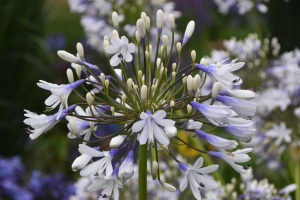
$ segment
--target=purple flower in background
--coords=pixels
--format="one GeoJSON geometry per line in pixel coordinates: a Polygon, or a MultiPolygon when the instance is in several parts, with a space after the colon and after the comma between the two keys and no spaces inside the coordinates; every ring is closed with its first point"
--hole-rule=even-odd
{"type": "Polygon", "coordinates": [[[64,49],[66,44],[66,40],[65,36],[61,33],[57,33],[53,34],[47,34],[45,37],[45,47],[48,52],[55,52],[61,49],[64,49]]]}

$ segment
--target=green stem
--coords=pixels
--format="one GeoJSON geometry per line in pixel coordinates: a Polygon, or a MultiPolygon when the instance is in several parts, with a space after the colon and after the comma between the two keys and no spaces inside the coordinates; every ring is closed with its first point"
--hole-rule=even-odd
{"type": "Polygon", "coordinates": [[[139,167],[138,188],[138,199],[141,200],[147,200],[147,143],[143,145],[139,145],[139,167]]]}
{"type": "Polygon", "coordinates": [[[296,194],[296,198],[294,199],[299,200],[300,200],[300,167],[299,160],[296,164],[295,169],[295,179],[296,179],[295,181],[297,185],[296,194]]]}

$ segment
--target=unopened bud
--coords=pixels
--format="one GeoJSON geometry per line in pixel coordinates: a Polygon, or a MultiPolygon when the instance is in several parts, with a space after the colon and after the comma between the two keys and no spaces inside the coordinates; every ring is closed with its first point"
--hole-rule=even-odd
{"type": "Polygon", "coordinates": [[[204,65],[205,59],[206,58],[202,58],[200,61],[200,64],[204,65]]]}
{"type": "Polygon", "coordinates": [[[145,25],[146,23],[146,29],[149,33],[150,27],[150,19],[147,15],[146,21],[145,25]]]}
{"type": "Polygon", "coordinates": [[[237,200],[237,196],[238,196],[236,191],[233,191],[232,194],[232,200],[237,200]]]}
{"type": "Polygon", "coordinates": [[[164,46],[163,44],[160,48],[161,54],[162,59],[163,58],[164,46]]]}
{"type": "Polygon", "coordinates": [[[151,88],[152,91],[154,91],[156,87],[155,85],[152,85],[151,88]]]}
{"type": "Polygon", "coordinates": [[[165,71],[164,69],[165,74],[167,74],[167,67],[165,67],[165,71]]]}
{"type": "Polygon", "coordinates": [[[174,126],[167,126],[169,127],[164,127],[164,130],[165,132],[168,137],[173,138],[177,135],[177,128],[174,126]]]}
{"type": "Polygon", "coordinates": [[[104,37],[104,40],[109,40],[108,36],[106,34],[104,37]]]}
{"type": "Polygon", "coordinates": [[[191,53],[191,57],[194,64],[195,63],[196,57],[196,51],[194,49],[191,53]]]}
{"type": "Polygon", "coordinates": [[[215,100],[219,94],[221,86],[222,85],[218,82],[215,82],[212,89],[212,102],[213,104],[215,100]]]}
{"type": "MultiPolygon", "coordinates": [[[[156,65],[157,63],[157,68],[159,68],[159,66],[161,63],[161,59],[159,58],[157,58],[157,62],[156,65]]],[[[162,66],[160,67],[163,67],[163,63],[162,66]]]]}
{"type": "Polygon", "coordinates": [[[69,83],[73,83],[74,81],[74,77],[73,72],[70,68],[68,69],[67,70],[67,76],[69,83]]]}
{"type": "Polygon", "coordinates": [[[124,141],[126,139],[126,135],[118,135],[120,136],[113,137],[110,142],[109,146],[112,148],[118,148],[124,141]]]}
{"type": "Polygon", "coordinates": [[[114,114],[115,108],[112,106],[111,105],[110,109],[112,113],[113,116],[114,114]]]}
{"type": "Polygon", "coordinates": [[[79,79],[81,79],[81,73],[82,69],[81,65],[80,65],[73,63],[70,65],[74,68],[79,79]]]}
{"type": "Polygon", "coordinates": [[[176,76],[176,72],[172,72],[172,77],[174,80],[176,76]]]}
{"type": "Polygon", "coordinates": [[[137,24],[136,25],[138,32],[139,35],[141,39],[142,43],[145,43],[145,38],[146,34],[145,25],[144,21],[142,19],[138,19],[140,20],[137,20],[137,24]]]}
{"type": "Polygon", "coordinates": [[[119,23],[118,14],[115,12],[112,13],[112,18],[113,24],[116,29],[118,29],[119,25],[119,23]]]}
{"type": "Polygon", "coordinates": [[[146,25],[147,17],[147,16],[145,12],[142,12],[141,14],[141,18],[144,22],[146,25]]]}
{"type": "Polygon", "coordinates": [[[195,96],[196,98],[196,100],[197,102],[200,95],[200,90],[201,89],[197,88],[195,96]]]}
{"type": "Polygon", "coordinates": [[[195,22],[194,21],[190,21],[187,26],[185,32],[184,37],[182,42],[184,46],[185,45],[193,33],[194,31],[195,26],[195,22]]]}
{"type": "Polygon", "coordinates": [[[141,99],[144,104],[146,102],[147,92],[147,86],[145,85],[143,85],[141,89],[141,99]]]}
{"type": "Polygon", "coordinates": [[[133,87],[135,93],[137,90],[137,85],[135,85],[133,87]]]}
{"type": "Polygon", "coordinates": [[[122,96],[122,100],[125,104],[126,99],[126,95],[124,93],[122,96]]]}
{"type": "Polygon", "coordinates": [[[170,153],[168,147],[165,145],[160,146],[162,147],[162,148],[169,157],[170,153]]]}
{"type": "Polygon", "coordinates": [[[108,40],[104,40],[103,43],[103,45],[104,51],[106,47],[110,45],[110,44],[108,40]]]}
{"type": "Polygon", "coordinates": [[[84,50],[82,44],[78,42],[76,46],[77,50],[78,53],[81,60],[84,61],[84,50]]]}
{"type": "Polygon", "coordinates": [[[142,78],[143,75],[141,70],[139,70],[138,73],[139,78],[142,78]]]}
{"type": "Polygon", "coordinates": [[[138,31],[135,32],[136,39],[138,44],[140,44],[141,39],[140,38],[139,33],[138,35],[138,31]]]}
{"type": "Polygon", "coordinates": [[[199,74],[196,74],[194,78],[194,87],[193,88],[195,92],[198,88],[199,88],[201,80],[201,76],[200,78],[199,74]]]}
{"type": "Polygon", "coordinates": [[[167,49],[168,41],[168,37],[165,35],[163,35],[162,39],[164,48],[167,49]]]}
{"type": "Polygon", "coordinates": [[[153,45],[149,44],[149,49],[148,50],[151,56],[152,50],[152,46],[153,45]]]}
{"type": "Polygon", "coordinates": [[[109,80],[107,79],[106,78],[105,83],[106,88],[110,87],[109,86],[109,80]]]}
{"type": "Polygon", "coordinates": [[[192,76],[190,75],[188,75],[187,82],[187,86],[188,92],[189,94],[193,93],[194,84],[194,80],[192,76]]]}
{"type": "Polygon", "coordinates": [[[160,180],[161,181],[159,181],[162,186],[167,190],[171,192],[175,192],[176,190],[176,188],[172,185],[164,182],[160,180]]]}
{"type": "Polygon", "coordinates": [[[147,51],[145,51],[145,54],[146,60],[149,60],[149,52],[147,51]]]}
{"type": "Polygon", "coordinates": [[[64,60],[69,62],[74,63],[81,65],[84,65],[84,62],[83,61],[79,59],[75,56],[74,55],[62,50],[61,50],[57,52],[58,56],[64,60]]]}
{"type": "Polygon", "coordinates": [[[173,107],[175,103],[174,103],[173,99],[170,103],[170,106],[173,107]]]}
{"type": "Polygon", "coordinates": [[[176,69],[176,63],[173,63],[172,66],[172,70],[175,71],[176,69]]]}
{"type": "Polygon", "coordinates": [[[152,166],[152,177],[154,181],[155,179],[157,174],[158,168],[158,163],[155,161],[153,161],[152,166]]]}
{"type": "Polygon", "coordinates": [[[192,106],[188,105],[187,106],[187,112],[190,113],[191,113],[192,109],[192,106]]]}
{"type": "Polygon", "coordinates": [[[161,35],[162,32],[164,19],[163,12],[160,8],[157,12],[157,19],[156,17],[157,21],[157,30],[158,36],[162,36],[161,35]]]}
{"type": "Polygon", "coordinates": [[[184,84],[187,82],[187,76],[184,75],[186,74],[181,75],[185,77],[182,78],[183,85],[184,84]]]}
{"type": "Polygon", "coordinates": [[[86,95],[86,99],[89,106],[91,106],[94,101],[94,98],[91,93],[87,93],[86,95]]]}
{"type": "Polygon", "coordinates": [[[113,37],[118,37],[119,39],[119,34],[117,30],[113,30],[112,35],[113,33],[113,37]]]}
{"type": "Polygon", "coordinates": [[[177,42],[176,46],[177,48],[178,54],[182,53],[181,52],[181,50],[182,46],[180,42],[177,42]]]}
{"type": "Polygon", "coordinates": [[[209,65],[209,61],[207,60],[204,61],[204,66],[205,66],[209,65]]]}
{"type": "Polygon", "coordinates": [[[100,78],[102,82],[103,85],[105,82],[105,74],[103,73],[100,74],[100,78]]]}
{"type": "Polygon", "coordinates": [[[170,26],[170,27],[173,33],[175,30],[175,21],[174,16],[171,12],[171,14],[169,14],[168,18],[170,26]]]}
{"type": "Polygon", "coordinates": [[[133,83],[132,79],[130,77],[127,81],[127,85],[130,90],[131,90],[133,83]]]}

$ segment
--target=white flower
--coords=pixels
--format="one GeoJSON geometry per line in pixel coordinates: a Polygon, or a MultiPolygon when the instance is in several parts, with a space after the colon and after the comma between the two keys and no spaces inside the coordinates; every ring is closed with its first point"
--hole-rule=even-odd
{"type": "Polygon", "coordinates": [[[111,148],[116,148],[118,147],[123,143],[127,136],[125,135],[119,135],[117,136],[112,138],[109,145],[111,148]]]}
{"type": "Polygon", "coordinates": [[[122,36],[121,39],[117,37],[113,37],[111,40],[112,45],[107,46],[105,49],[106,52],[110,54],[115,54],[110,60],[110,64],[113,66],[117,66],[121,61],[121,60],[125,59],[126,62],[131,62],[133,58],[134,57],[130,54],[135,52],[135,45],[132,43],[129,44],[129,43],[128,39],[124,36],[122,36]]]}
{"type": "Polygon", "coordinates": [[[119,199],[119,192],[118,188],[122,188],[123,186],[121,182],[117,179],[118,175],[119,167],[116,167],[113,171],[111,175],[108,175],[104,177],[100,176],[94,176],[92,179],[92,185],[91,185],[86,189],[91,192],[92,192],[96,191],[100,189],[103,189],[100,195],[99,200],[106,200],[110,198],[113,192],[114,199],[117,200],[119,199]]]}
{"type": "Polygon", "coordinates": [[[107,151],[101,152],[94,149],[85,145],[80,144],[79,147],[81,152],[86,154],[92,157],[103,157],[103,158],[88,165],[81,170],[80,173],[81,176],[89,176],[97,172],[100,174],[106,170],[106,175],[110,175],[112,173],[113,169],[111,161],[118,151],[117,149],[113,149],[109,151],[107,151]]]}
{"type": "Polygon", "coordinates": [[[45,104],[48,106],[51,106],[51,109],[53,109],[59,105],[60,103],[60,107],[57,116],[57,120],[59,119],[62,112],[63,108],[68,108],[68,103],[67,101],[69,96],[72,91],[84,82],[84,80],[79,80],[73,83],[72,83],[65,85],[64,84],[60,85],[49,83],[45,81],[40,80],[41,83],[37,83],[38,86],[44,89],[51,91],[53,93],[45,100],[45,104]]]}
{"type": "Polygon", "coordinates": [[[130,150],[130,151],[124,160],[121,164],[120,167],[119,176],[123,181],[124,182],[131,178],[134,174],[134,164],[133,157],[134,155],[133,150],[130,150]]]}
{"type": "Polygon", "coordinates": [[[201,200],[200,188],[215,189],[219,186],[218,185],[217,182],[210,177],[204,175],[212,172],[217,170],[218,169],[218,165],[211,165],[203,168],[199,168],[203,165],[203,159],[201,156],[195,163],[193,167],[189,166],[182,162],[179,163],[180,167],[181,167],[185,174],[184,178],[183,179],[180,183],[180,190],[183,191],[187,186],[189,182],[192,192],[194,196],[197,200],[201,200]]]}
{"type": "Polygon", "coordinates": [[[266,132],[266,136],[274,138],[277,138],[275,142],[276,145],[278,146],[282,143],[283,139],[286,143],[290,143],[291,141],[291,136],[292,130],[291,129],[287,129],[285,122],[281,122],[279,126],[277,124],[273,124],[273,128],[266,132]]]}
{"type": "MultiPolygon", "coordinates": [[[[76,171],[83,168],[91,161],[92,158],[93,157],[87,154],[83,153],[83,154],[76,158],[73,163],[72,166],[72,170],[75,171],[76,171]]],[[[99,150],[99,148],[97,147],[93,148],[96,150],[99,150]]]]}
{"type": "MultiPolygon", "coordinates": [[[[43,133],[45,133],[49,130],[53,128],[59,121],[65,117],[67,112],[66,110],[62,110],[62,111],[59,118],[57,120],[57,117],[58,113],[55,114],[50,116],[44,115],[45,114],[39,115],[38,114],[28,111],[29,110],[24,110],[26,113],[23,115],[29,118],[24,120],[24,123],[34,128],[34,130],[28,129],[25,130],[29,133],[30,133],[30,136],[29,136],[32,140],[37,138],[38,137],[43,133]]],[[[69,107],[70,112],[71,111],[73,111],[76,106],[77,105],[73,105],[69,107]]]]}
{"type": "Polygon", "coordinates": [[[251,158],[246,154],[254,150],[251,148],[244,148],[246,149],[241,149],[234,152],[231,152],[232,155],[223,154],[222,152],[209,151],[209,155],[216,157],[217,157],[223,160],[233,167],[237,172],[244,174],[246,173],[245,167],[236,164],[237,161],[237,163],[241,163],[248,162],[251,158]]]}
{"type": "Polygon", "coordinates": [[[152,114],[148,109],[145,114],[143,111],[140,115],[141,120],[133,124],[132,129],[133,132],[138,132],[142,130],[141,135],[140,133],[139,140],[140,144],[145,144],[149,139],[149,142],[153,143],[154,141],[154,135],[158,141],[162,144],[167,145],[171,142],[169,138],[166,134],[159,126],[166,127],[171,127],[175,125],[175,121],[167,119],[162,119],[166,117],[166,112],[162,110],[160,110],[156,112],[152,115],[152,114]]]}

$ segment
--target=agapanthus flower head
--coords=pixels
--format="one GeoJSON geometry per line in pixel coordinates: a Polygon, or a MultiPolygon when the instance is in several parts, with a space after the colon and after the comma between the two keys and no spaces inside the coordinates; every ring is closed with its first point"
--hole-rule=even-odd
{"type": "MultiPolygon", "coordinates": [[[[100,195],[100,199],[110,198],[112,194],[118,199],[119,193],[118,188],[123,187],[118,178],[127,183],[134,174],[134,154],[138,144],[139,181],[140,187],[144,187],[147,180],[147,154],[151,151],[151,174],[163,188],[171,192],[176,192],[176,187],[165,181],[161,175],[160,156],[157,150],[162,150],[179,164],[185,173],[185,177],[180,190],[185,189],[188,182],[196,198],[201,199],[199,188],[215,189],[218,185],[212,178],[203,175],[217,170],[218,166],[214,165],[200,169],[204,160],[200,157],[192,168],[175,157],[169,147],[178,144],[190,147],[203,154],[207,154],[224,160],[243,174],[245,171],[234,162],[247,162],[250,158],[246,153],[251,151],[247,149],[227,152],[237,147],[238,143],[233,140],[228,140],[216,135],[212,135],[200,130],[203,124],[228,131],[242,141],[250,140],[254,130],[250,128],[243,117],[253,117],[255,110],[255,104],[239,98],[244,96],[239,94],[233,97],[229,95],[219,95],[220,90],[224,89],[231,94],[235,94],[230,86],[242,83],[240,79],[230,73],[243,67],[244,63],[238,63],[234,60],[228,63],[209,64],[207,60],[202,59],[199,65],[195,63],[196,52],[192,50],[192,63],[182,69],[180,60],[181,52],[192,35],[195,25],[194,20],[188,24],[182,45],[177,42],[178,61],[171,59],[174,46],[174,21],[169,19],[172,36],[162,35],[156,35],[157,44],[154,63],[151,59],[150,18],[143,12],[137,22],[137,43],[132,43],[123,35],[120,40],[118,31],[114,29],[112,38],[104,37],[103,47],[110,74],[106,74],[95,65],[87,63],[84,59],[84,50],[82,44],[77,44],[78,58],[66,52],[59,52],[60,56],[65,60],[72,63],[77,74],[79,66],[86,78],[75,81],[69,68],[67,75],[71,83],[66,85],[59,85],[42,82],[37,85],[43,88],[49,90],[53,93],[47,101],[47,105],[56,105],[61,104],[58,114],[51,116],[42,115],[42,123],[37,126],[35,122],[37,117],[30,113],[31,120],[24,121],[37,130],[37,136],[53,127],[62,117],[68,120],[69,138],[78,138],[82,144],[79,144],[79,151],[81,155],[72,163],[73,171],[80,170],[80,175],[84,177],[92,176],[93,182],[88,190],[93,191],[103,189],[100,195]],[[184,130],[188,137],[199,135],[221,152],[210,152],[195,147],[177,135],[178,130],[184,130]],[[201,91],[208,75],[216,83],[212,93],[205,96],[200,95],[201,91]],[[120,130],[100,136],[94,131],[110,125],[116,126],[120,130]],[[69,95],[74,91],[82,101],[69,107],[67,102],[69,95]],[[136,47],[139,49],[138,54],[132,55],[136,47]],[[160,49],[160,38],[163,43],[160,49]],[[80,94],[83,88],[85,95],[80,94]],[[219,105],[220,101],[226,105],[219,105]],[[181,85],[178,90],[174,88],[181,85]],[[109,54],[114,54],[110,59],[109,54]],[[172,41],[170,47],[168,41],[172,41]],[[136,62],[132,62],[134,56],[136,62]]],[[[162,12],[158,11],[158,30],[163,26],[160,21],[162,12]]],[[[114,26],[118,28],[117,18],[116,14],[112,14],[114,26]]],[[[145,199],[146,192],[139,192],[140,199],[145,199]]]]}

